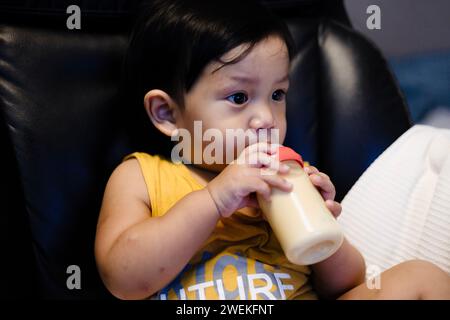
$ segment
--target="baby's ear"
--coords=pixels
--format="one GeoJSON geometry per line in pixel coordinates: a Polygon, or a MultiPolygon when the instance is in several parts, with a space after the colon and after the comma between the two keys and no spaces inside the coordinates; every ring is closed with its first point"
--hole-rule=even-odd
{"type": "Polygon", "coordinates": [[[148,115],[154,126],[164,134],[170,137],[172,133],[177,127],[177,118],[178,107],[176,103],[167,93],[163,91],[158,89],[148,91],[144,98],[144,106],[148,115]]]}

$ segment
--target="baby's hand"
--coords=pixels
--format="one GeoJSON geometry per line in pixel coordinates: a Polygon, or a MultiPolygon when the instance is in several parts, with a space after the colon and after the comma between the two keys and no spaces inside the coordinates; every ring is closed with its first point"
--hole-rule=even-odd
{"type": "Polygon", "coordinates": [[[335,201],[334,200],[336,193],[335,188],[328,175],[319,171],[318,169],[313,166],[305,166],[304,169],[309,176],[314,186],[318,189],[325,201],[326,206],[331,212],[336,219],[339,216],[342,210],[341,204],[335,201]]]}
{"type": "Polygon", "coordinates": [[[278,145],[271,145],[267,143],[257,143],[249,146],[243,150],[237,159],[229,164],[219,175],[209,182],[206,188],[209,192],[217,207],[219,214],[223,217],[228,217],[238,210],[244,207],[250,207],[259,208],[255,194],[256,192],[269,201],[271,194],[271,187],[276,187],[284,191],[292,191],[292,185],[282,177],[276,173],[287,173],[290,168],[286,165],[280,163],[274,156],[278,148],[278,145]],[[272,171],[272,175],[267,173],[272,171]]]}

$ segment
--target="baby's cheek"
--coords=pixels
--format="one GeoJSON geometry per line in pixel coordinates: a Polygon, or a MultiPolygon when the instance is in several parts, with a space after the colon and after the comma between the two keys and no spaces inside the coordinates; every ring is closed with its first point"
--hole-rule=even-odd
{"type": "Polygon", "coordinates": [[[275,129],[271,132],[272,138],[271,136],[271,141],[272,143],[276,143],[283,144],[286,136],[287,128],[286,121],[284,115],[282,116],[276,117],[275,125],[275,129]]]}

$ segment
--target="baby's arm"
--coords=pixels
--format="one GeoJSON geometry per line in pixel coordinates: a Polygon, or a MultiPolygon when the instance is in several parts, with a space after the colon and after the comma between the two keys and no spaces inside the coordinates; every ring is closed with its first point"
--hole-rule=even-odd
{"type": "Polygon", "coordinates": [[[287,172],[289,168],[268,155],[277,151],[278,146],[265,143],[259,143],[248,146],[241,153],[240,158],[228,165],[219,175],[209,182],[206,188],[190,193],[180,200],[161,217],[150,218],[151,204],[147,194],[145,182],[136,159],[128,160],[121,164],[113,173],[106,188],[97,228],[95,251],[97,263],[102,279],[109,290],[118,297],[136,299],[148,297],[162,288],[175,278],[207,239],[215,227],[220,216],[229,217],[238,209],[249,206],[257,207],[256,197],[251,197],[255,192],[266,198],[270,197],[271,187],[276,187],[284,191],[289,191],[293,188],[285,179],[278,175],[267,175],[261,167],[268,166],[282,172],[287,172]],[[247,163],[241,160],[251,158],[258,161],[254,163],[247,163]]]}
{"type": "MultiPolygon", "coordinates": [[[[319,263],[312,266],[312,279],[316,290],[319,295],[324,298],[336,298],[342,294],[362,283],[365,278],[365,263],[363,257],[356,248],[354,248],[345,238],[343,244],[340,248],[333,256],[319,263]]],[[[331,212],[335,217],[339,216],[341,209],[341,205],[334,201],[336,190],[328,175],[321,172],[313,166],[310,166],[305,168],[305,170],[311,178],[311,182],[317,187],[331,212]]]]}
{"type": "Polygon", "coordinates": [[[365,276],[365,263],[363,257],[356,248],[354,248],[345,238],[343,244],[337,252],[329,258],[321,262],[311,266],[312,272],[312,278],[315,290],[323,298],[336,298],[348,291],[364,282],[365,276]]]}
{"type": "Polygon", "coordinates": [[[95,248],[96,261],[102,278],[107,288],[117,297],[129,299],[140,299],[145,298],[155,293],[166,285],[179,273],[209,236],[218,221],[219,215],[215,204],[206,189],[192,192],[181,199],[162,217],[150,218],[151,214],[149,201],[144,180],[136,159],[126,161],[117,167],[109,179],[104,196],[97,229],[95,248]]]}

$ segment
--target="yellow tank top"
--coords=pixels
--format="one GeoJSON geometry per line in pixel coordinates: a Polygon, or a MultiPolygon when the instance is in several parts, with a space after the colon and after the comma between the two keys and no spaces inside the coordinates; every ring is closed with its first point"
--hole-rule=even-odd
{"type": "MultiPolygon", "coordinates": [[[[188,264],[175,279],[151,298],[156,299],[202,300],[207,299],[245,300],[262,299],[317,299],[308,281],[309,268],[305,266],[300,266],[290,263],[286,258],[279,243],[267,222],[260,216],[250,216],[242,212],[237,211],[229,218],[219,220],[210,237],[192,258],[188,264]]],[[[178,201],[187,194],[203,187],[191,174],[188,168],[183,163],[173,163],[161,156],[138,152],[125,156],[124,160],[136,158],[140,165],[147,188],[152,210],[152,216],[162,216],[178,201]]]]}

